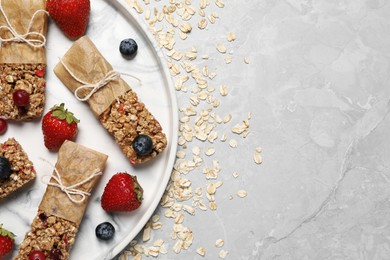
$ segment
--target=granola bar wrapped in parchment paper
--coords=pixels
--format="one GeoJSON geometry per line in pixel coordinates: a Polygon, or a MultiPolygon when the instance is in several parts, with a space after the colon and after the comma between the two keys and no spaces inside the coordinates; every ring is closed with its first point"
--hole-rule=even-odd
{"type": "Polygon", "coordinates": [[[0,116],[8,119],[17,120],[25,120],[39,118],[43,112],[45,101],[45,92],[46,82],[44,78],[46,63],[46,49],[45,49],[48,19],[45,0],[0,0],[0,36],[1,40],[0,57],[0,68],[1,72],[0,81],[0,116]],[[29,94],[29,101],[27,105],[18,106],[13,100],[13,92],[21,89],[25,91],[29,94]]]}
{"type": "Polygon", "coordinates": [[[139,164],[147,161],[153,158],[163,151],[167,145],[167,140],[160,124],[138,98],[136,94],[121,76],[102,55],[94,44],[87,36],[83,36],[74,43],[54,69],[56,75],[75,96],[78,100],[88,102],[90,108],[94,114],[100,121],[104,128],[113,136],[125,155],[132,164],[139,164]],[[140,135],[151,139],[152,147],[148,153],[141,153],[133,148],[133,141],[140,135]]]}
{"type": "Polygon", "coordinates": [[[38,208],[38,212],[31,226],[31,231],[27,233],[18,250],[18,256],[14,259],[27,259],[30,252],[35,249],[41,250],[45,254],[47,259],[68,259],[72,245],[74,244],[76,235],[86,209],[90,193],[100,178],[104,170],[107,158],[107,155],[70,141],[66,141],[59,150],[57,162],[54,167],[53,174],[48,182],[46,190],[38,208]]]}

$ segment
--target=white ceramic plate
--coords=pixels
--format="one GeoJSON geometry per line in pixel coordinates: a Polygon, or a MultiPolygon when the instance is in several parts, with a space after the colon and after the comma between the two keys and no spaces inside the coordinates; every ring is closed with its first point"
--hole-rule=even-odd
{"type": "MultiPolygon", "coordinates": [[[[52,70],[58,62],[58,58],[63,56],[72,44],[59,30],[54,23],[50,22],[48,34],[47,58],[47,101],[45,109],[45,113],[54,105],[62,102],[81,120],[76,142],[109,155],[104,175],[91,196],[88,207],[71,253],[71,259],[77,260],[82,259],[94,260],[111,259],[127,246],[143,227],[151,216],[158,205],[169,179],[175,158],[178,130],[177,104],[171,78],[165,63],[163,56],[151,35],[145,30],[145,24],[132,15],[132,11],[126,5],[125,1],[114,1],[92,0],[91,5],[91,15],[87,34],[105,57],[113,66],[115,70],[132,74],[142,80],[142,86],[137,85],[132,78],[122,76],[132,87],[154,116],[159,120],[168,139],[168,148],[156,158],[150,162],[141,166],[131,166],[113,139],[100,124],[89,109],[88,104],[77,101],[73,96],[54,74],[52,70]],[[113,174],[122,171],[126,171],[136,176],[144,190],[144,199],[140,208],[130,213],[118,213],[108,214],[100,207],[100,198],[105,185],[113,174]],[[109,221],[116,227],[116,233],[114,239],[107,242],[99,241],[95,235],[95,228],[100,222],[109,221]],[[119,52],[119,44],[121,40],[130,37],[135,39],[139,47],[136,57],[131,60],[124,59],[119,52]]],[[[41,129],[41,119],[33,122],[9,123],[9,128],[5,135],[0,136],[0,143],[11,137],[15,137],[21,144],[35,165],[38,176],[34,183],[0,202],[0,222],[17,235],[16,244],[21,243],[34,217],[46,187],[40,180],[41,175],[51,174],[53,169],[40,158],[44,158],[54,164],[57,159],[57,153],[50,152],[44,147],[41,129]]]]}

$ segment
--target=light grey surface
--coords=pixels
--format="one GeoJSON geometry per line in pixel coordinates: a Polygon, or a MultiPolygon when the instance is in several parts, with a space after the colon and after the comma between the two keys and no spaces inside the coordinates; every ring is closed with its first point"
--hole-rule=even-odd
{"type": "MultiPolygon", "coordinates": [[[[390,259],[389,196],[390,138],[389,92],[390,32],[390,2],[382,0],[294,0],[248,1],[232,0],[225,2],[225,8],[219,9],[210,0],[210,10],[216,10],[220,17],[215,24],[202,31],[196,28],[198,19],[192,19],[193,30],[185,41],[177,40],[175,50],[188,51],[193,45],[198,51],[198,56],[209,54],[210,60],[196,59],[199,66],[208,65],[210,70],[217,72],[217,77],[209,83],[217,89],[220,84],[227,84],[229,96],[220,97],[221,105],[213,111],[222,116],[231,113],[233,123],[240,123],[251,111],[250,134],[246,139],[235,136],[226,125],[218,125],[217,130],[238,141],[238,147],[233,149],[225,142],[206,143],[195,141],[187,144],[187,154],[191,155],[191,147],[216,147],[216,153],[210,158],[205,157],[205,164],[186,175],[192,182],[194,188],[208,184],[201,170],[214,158],[219,161],[222,169],[218,179],[225,182],[215,195],[218,207],[216,211],[196,211],[195,216],[186,215],[184,224],[194,232],[193,246],[177,255],[171,251],[175,241],[171,239],[173,220],[161,217],[163,228],[152,233],[152,240],[162,238],[168,250],[168,255],[160,255],[158,259],[216,259],[221,249],[229,251],[228,259],[390,259]],[[223,55],[217,52],[215,46],[217,42],[224,42],[229,51],[233,50],[231,64],[225,64],[223,55]],[[252,159],[256,146],[262,147],[263,164],[257,166],[252,159]],[[236,34],[237,40],[228,44],[225,35],[230,31],[236,34]],[[245,189],[249,195],[241,200],[235,194],[238,189],[245,189]],[[201,245],[208,250],[204,258],[194,252],[201,245]],[[216,248],[213,243],[220,238],[226,241],[222,248],[216,248]],[[250,64],[244,64],[243,57],[248,57],[250,64]],[[237,179],[232,177],[233,171],[240,174],[237,179]]],[[[188,106],[192,92],[177,92],[179,107],[188,106]]],[[[167,3],[150,2],[149,9],[167,3]]],[[[165,208],[159,208],[156,213],[163,215],[165,208]]],[[[140,243],[147,246],[152,243],[140,243]]]]}

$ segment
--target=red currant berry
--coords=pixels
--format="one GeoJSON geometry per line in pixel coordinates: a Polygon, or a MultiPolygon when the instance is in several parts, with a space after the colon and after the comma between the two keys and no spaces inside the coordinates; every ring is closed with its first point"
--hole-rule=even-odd
{"type": "Polygon", "coordinates": [[[4,134],[7,129],[7,121],[2,118],[0,118],[0,134],[4,134]]]}
{"type": "Polygon", "coordinates": [[[20,106],[21,107],[26,106],[28,105],[30,100],[29,101],[29,96],[30,96],[28,92],[22,89],[17,89],[13,94],[13,100],[16,106],[20,106]]]}
{"type": "Polygon", "coordinates": [[[45,260],[46,258],[43,252],[39,250],[34,250],[30,252],[28,260],[45,260]]]}

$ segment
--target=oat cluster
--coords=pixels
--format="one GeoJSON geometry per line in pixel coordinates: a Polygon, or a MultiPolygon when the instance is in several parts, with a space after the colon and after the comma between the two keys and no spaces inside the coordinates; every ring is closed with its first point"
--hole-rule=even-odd
{"type": "MultiPolygon", "coordinates": [[[[180,50],[176,43],[182,41],[191,41],[190,37],[194,30],[206,31],[212,26],[217,26],[220,18],[219,11],[226,7],[223,0],[153,0],[127,0],[128,4],[148,22],[150,31],[165,54],[167,59],[167,64],[174,82],[174,86],[178,94],[180,108],[178,149],[175,164],[167,188],[160,202],[160,209],[148,222],[141,233],[120,256],[120,260],[153,257],[172,252],[179,254],[191,247],[195,239],[195,235],[189,226],[185,224],[186,217],[194,217],[198,211],[216,211],[218,207],[217,193],[219,189],[223,189],[223,181],[219,175],[223,167],[218,160],[218,152],[215,143],[226,143],[226,147],[231,154],[239,145],[239,139],[246,138],[250,135],[250,127],[251,113],[234,119],[231,114],[223,115],[219,114],[218,108],[222,102],[229,102],[230,92],[234,87],[227,83],[216,86],[213,82],[218,73],[212,70],[206,65],[211,56],[207,53],[200,53],[197,46],[193,46],[189,49],[180,50]],[[205,185],[196,187],[192,181],[190,172],[198,173],[196,177],[203,177],[205,185]],[[158,230],[171,233],[170,241],[164,241],[158,238],[158,230]],[[163,226],[160,220],[160,216],[172,220],[169,225],[163,226]]],[[[237,38],[234,32],[226,31],[218,42],[205,41],[204,44],[213,45],[211,49],[225,61],[226,66],[233,62],[239,62],[245,67],[250,61],[247,57],[237,57],[233,55],[234,42],[237,38]]],[[[196,242],[198,247],[194,251],[199,255],[210,259],[225,258],[230,254],[225,248],[225,241],[221,238],[216,240],[214,245],[200,245],[201,241],[196,242]],[[218,248],[218,255],[207,255],[207,249],[218,248]]],[[[262,164],[261,147],[254,147],[254,164],[262,164]]],[[[236,198],[243,199],[248,195],[243,186],[240,190],[232,191],[236,198]]],[[[234,179],[239,178],[239,173],[233,172],[234,179]]],[[[227,198],[231,200],[235,197],[231,195],[227,198]]]]}

